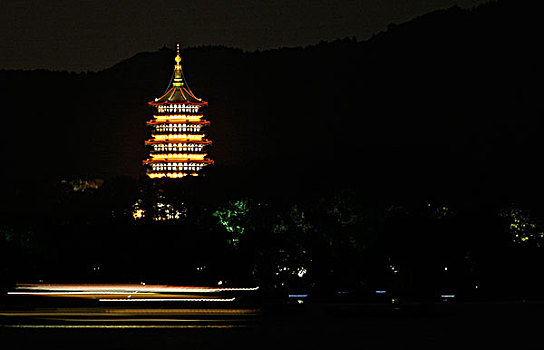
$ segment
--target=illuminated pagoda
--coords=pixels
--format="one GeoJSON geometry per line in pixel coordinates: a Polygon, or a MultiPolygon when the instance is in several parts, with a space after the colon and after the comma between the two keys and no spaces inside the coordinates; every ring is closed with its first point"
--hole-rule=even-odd
{"type": "Polygon", "coordinates": [[[148,103],[154,108],[153,119],[146,122],[152,129],[152,138],[144,142],[150,147],[150,157],[142,162],[146,165],[146,173],[151,178],[182,178],[188,175],[197,176],[199,171],[207,165],[213,164],[213,160],[206,158],[205,146],[210,145],[211,141],[204,138],[203,128],[211,123],[203,118],[203,109],[208,103],[196,97],[189,87],[182,70],[178,43],[173,77],[165,94],[148,103]]]}

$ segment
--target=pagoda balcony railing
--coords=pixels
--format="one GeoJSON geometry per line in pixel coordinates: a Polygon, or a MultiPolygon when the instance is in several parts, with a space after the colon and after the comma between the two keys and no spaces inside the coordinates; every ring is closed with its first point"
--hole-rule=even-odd
{"type": "Polygon", "coordinates": [[[179,153],[181,152],[186,153],[202,152],[205,146],[201,144],[182,144],[182,146],[178,146],[178,144],[174,143],[163,143],[161,144],[154,144],[152,149],[150,151],[151,154],[158,153],[179,153]]]}
{"type": "Polygon", "coordinates": [[[156,113],[167,114],[177,113],[190,114],[196,114],[194,115],[202,114],[201,110],[202,106],[198,106],[176,107],[172,106],[174,105],[167,106],[163,106],[155,105],[156,111],[156,113]]]}
{"type": "Polygon", "coordinates": [[[181,132],[182,133],[198,133],[202,132],[200,126],[196,128],[191,128],[193,127],[188,128],[170,127],[166,127],[160,128],[162,127],[155,126],[154,129],[154,133],[177,133],[181,132]]]}
{"type": "Polygon", "coordinates": [[[204,149],[203,147],[197,148],[183,148],[174,147],[170,148],[163,148],[153,149],[148,153],[152,155],[161,154],[174,154],[178,153],[197,154],[201,154],[204,149]]]}
{"type": "Polygon", "coordinates": [[[212,160],[207,159],[206,162],[174,163],[152,163],[144,161],[147,167],[147,172],[160,172],[181,171],[199,171],[203,169],[207,165],[213,164],[212,160]]]}
{"type": "Polygon", "coordinates": [[[178,124],[197,125],[209,125],[211,121],[203,120],[199,120],[179,119],[172,118],[170,119],[155,119],[145,122],[149,125],[171,124],[178,124]]]}
{"type": "MultiPolygon", "coordinates": [[[[172,158],[170,159],[149,159],[143,160],[144,165],[145,164],[170,164],[168,163],[185,164],[190,165],[191,163],[205,165],[209,164],[213,164],[214,162],[213,160],[206,158],[200,160],[192,159],[182,159],[172,158]]],[[[170,165],[173,166],[175,165],[170,165]]]]}
{"type": "Polygon", "coordinates": [[[158,140],[156,139],[149,139],[151,140],[146,140],[145,143],[146,145],[159,144],[164,143],[162,144],[181,143],[191,143],[204,145],[208,145],[212,144],[212,141],[205,139],[200,140],[200,141],[193,140],[189,140],[169,139],[158,140]]]}

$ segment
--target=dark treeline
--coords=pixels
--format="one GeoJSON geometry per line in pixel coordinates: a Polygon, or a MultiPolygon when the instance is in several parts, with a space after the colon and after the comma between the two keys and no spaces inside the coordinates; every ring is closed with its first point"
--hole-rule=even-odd
{"type": "Polygon", "coordinates": [[[469,10],[455,8],[439,11],[396,25],[364,42],[351,38],[304,47],[252,52],[222,47],[189,48],[182,51],[185,74],[195,93],[209,102],[207,117],[212,123],[206,135],[215,142],[208,152],[216,163],[199,178],[153,184],[145,179],[141,162],[145,157],[146,122],[152,115],[145,103],[162,94],[172,73],[174,52],[167,48],[140,54],[101,72],[0,71],[4,114],[2,191],[3,273],[10,278],[113,279],[121,275],[133,281],[148,279],[179,281],[197,278],[195,262],[207,266],[207,278],[256,279],[268,287],[322,290],[341,288],[352,290],[392,288],[417,295],[448,289],[494,293],[531,293],[537,290],[536,271],[541,267],[542,215],[541,137],[542,133],[542,63],[534,4],[527,1],[498,1],[469,10]],[[151,219],[161,200],[182,211],[181,219],[163,223],[151,219]],[[226,208],[234,212],[239,204],[249,211],[238,218],[244,234],[219,223],[226,208]],[[86,191],[77,187],[77,179],[98,179],[105,181],[86,191]],[[142,220],[132,219],[136,202],[147,214],[142,220]]]}
{"type": "Polygon", "coordinates": [[[2,284],[8,286],[16,282],[133,282],[213,285],[221,281],[229,285],[258,285],[270,295],[309,293],[317,297],[337,297],[339,292],[347,292],[359,298],[373,296],[376,290],[385,290],[397,297],[415,300],[433,300],[444,294],[454,294],[463,299],[516,298],[540,298],[544,291],[539,277],[543,264],[542,248],[544,243],[542,222],[528,210],[515,205],[497,207],[489,203],[423,202],[418,200],[393,202],[376,200],[359,189],[346,188],[288,197],[244,197],[212,201],[199,199],[200,179],[176,183],[137,183],[125,177],[104,182],[99,188],[84,187],[80,181],[65,182],[60,185],[46,217],[33,214],[3,215],[1,219],[1,249],[2,284]]]}

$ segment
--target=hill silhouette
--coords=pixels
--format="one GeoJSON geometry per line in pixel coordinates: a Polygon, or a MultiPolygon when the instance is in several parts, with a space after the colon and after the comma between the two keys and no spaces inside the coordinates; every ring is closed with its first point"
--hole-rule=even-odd
{"type": "MultiPolygon", "coordinates": [[[[311,192],[332,186],[351,184],[377,196],[490,196],[534,203],[542,189],[540,171],[542,124],[541,84],[542,54],[537,51],[539,42],[534,3],[523,1],[497,1],[467,11],[456,7],[431,13],[406,23],[389,26],[388,30],[362,42],[348,38],[301,48],[288,48],[259,52],[250,52],[224,47],[200,47],[183,49],[182,56],[185,73],[193,92],[209,102],[208,118],[212,123],[206,135],[215,142],[209,151],[216,164],[205,179],[212,188],[227,191],[292,191],[304,187],[311,192]]],[[[157,51],[141,53],[100,72],[77,73],[1,70],[4,134],[2,142],[4,195],[22,201],[47,195],[47,185],[71,177],[144,177],[141,161],[146,155],[144,144],[149,132],[144,122],[152,116],[146,102],[161,95],[169,81],[173,66],[174,52],[166,47],[157,51]]],[[[13,202],[3,201],[6,208],[13,207],[13,202]]]]}

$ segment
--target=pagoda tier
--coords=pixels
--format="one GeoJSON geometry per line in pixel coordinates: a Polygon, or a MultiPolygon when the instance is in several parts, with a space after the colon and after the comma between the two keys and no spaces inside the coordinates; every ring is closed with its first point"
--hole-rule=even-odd
{"type": "Polygon", "coordinates": [[[197,176],[197,172],[209,164],[213,164],[213,160],[206,158],[204,147],[210,145],[211,141],[204,138],[203,129],[211,123],[203,118],[204,116],[202,110],[208,103],[196,97],[186,84],[180,64],[179,45],[178,52],[175,59],[174,76],[171,84],[164,95],[149,103],[155,110],[152,120],[146,122],[151,129],[151,138],[144,142],[150,149],[149,158],[143,161],[147,171],[147,175],[151,178],[181,178],[188,175],[197,176]]]}
{"type": "Polygon", "coordinates": [[[186,143],[205,144],[209,144],[212,142],[202,137],[205,135],[195,134],[162,134],[159,132],[157,132],[151,136],[154,138],[145,141],[146,144],[169,143],[186,143]]]}
{"type": "Polygon", "coordinates": [[[182,127],[187,127],[195,125],[208,125],[211,123],[208,121],[203,120],[195,121],[179,120],[175,120],[169,119],[171,120],[153,120],[145,122],[149,125],[154,125],[165,124],[172,127],[176,127],[176,125],[181,128],[182,127]]]}

